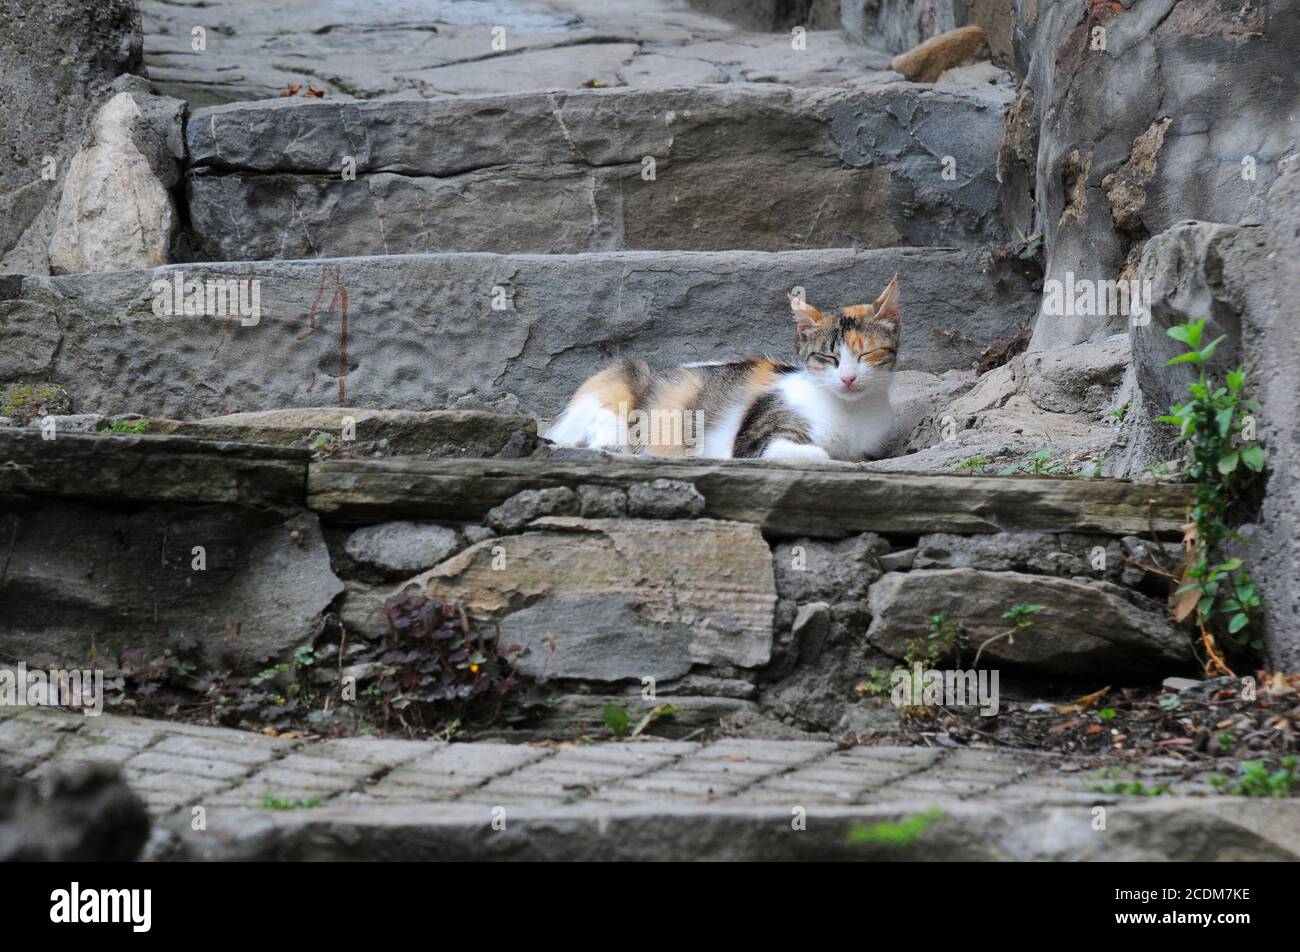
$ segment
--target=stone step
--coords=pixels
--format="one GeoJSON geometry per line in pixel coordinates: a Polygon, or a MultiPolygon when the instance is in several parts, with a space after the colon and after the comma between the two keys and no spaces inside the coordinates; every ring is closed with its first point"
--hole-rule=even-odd
{"type": "Polygon", "coordinates": [[[786,293],[801,286],[811,303],[835,306],[872,300],[897,271],[904,315],[899,369],[937,372],[970,365],[970,357],[1030,319],[1038,298],[1028,287],[984,275],[982,254],[972,249],[896,249],[781,252],[633,252],[568,255],[446,254],[172,266],[159,269],[49,277],[0,276],[0,386],[41,382],[65,387],[75,411],[190,419],[239,412],[336,404],[349,407],[421,410],[486,407],[554,416],[583,379],[617,355],[642,355],[664,365],[758,353],[791,354],[794,336],[786,293]],[[201,282],[207,298],[200,313],[174,314],[188,293],[173,295],[177,282],[201,282]],[[238,283],[249,307],[235,307],[238,283]],[[214,296],[223,283],[231,298],[214,296]],[[944,334],[956,334],[960,353],[944,334]]]}
{"type": "Polygon", "coordinates": [[[138,0],[144,17],[144,57],[150,79],[165,92],[198,104],[279,97],[289,85],[315,85],[330,98],[359,99],[581,88],[586,82],[606,87],[676,86],[685,83],[768,82],[798,84],[833,84],[887,67],[890,57],[857,44],[838,31],[838,16],[823,16],[800,24],[810,28],[796,49],[788,25],[775,34],[748,31],[771,29],[774,20],[746,16],[738,25],[685,9],[680,0],[639,0],[635,5],[596,0],[516,3],[466,3],[461,0],[419,0],[417,14],[410,4],[357,4],[355,0],[320,0],[295,6],[292,18],[269,15],[264,7],[246,0],[203,0],[206,22],[224,27],[208,32],[206,49],[197,57],[192,46],[193,12],[172,0],[138,0]]]}
{"type": "Polygon", "coordinates": [[[995,160],[1011,89],[985,84],[920,85],[865,80],[824,89],[758,84],[678,86],[661,89],[580,90],[371,102],[276,99],[197,109],[188,122],[188,209],[194,258],[232,261],[456,251],[571,253],[616,250],[781,250],[830,247],[971,246],[1003,241],[995,160]]]}
{"type": "Polygon", "coordinates": [[[774,535],[836,538],[867,531],[890,534],[1036,532],[1176,535],[1193,500],[1190,487],[1177,484],[1085,479],[878,473],[847,463],[790,465],[769,461],[673,461],[646,459],[571,461],[552,459],[312,459],[307,449],[203,440],[181,436],[57,434],[45,440],[39,427],[0,427],[0,493],[58,498],[235,504],[254,507],[293,504],[313,509],[329,521],[360,525],[407,518],[475,523],[510,498],[526,491],[591,486],[623,491],[664,478],[690,484],[704,497],[697,516],[752,524],[774,535]]]}
{"type": "Polygon", "coordinates": [[[36,781],[88,763],[117,763],[146,804],[155,825],[144,859],[307,860],[609,860],[758,859],[929,860],[1294,860],[1300,857],[1300,821],[1286,800],[1215,796],[1205,774],[1166,759],[1127,765],[1130,777],[1170,791],[1157,799],[1103,791],[1104,760],[1021,751],[837,745],[831,742],[724,739],[708,742],[640,738],[638,742],[592,741],[578,745],[431,742],[360,737],[307,740],[109,714],[93,718],[57,711],[0,709],[0,766],[36,781]],[[908,819],[916,831],[912,838],[885,835],[887,826],[908,819]],[[266,808],[267,795],[301,805],[292,810],[266,808]],[[194,831],[192,810],[204,806],[206,829],[194,831]],[[1094,829],[1098,806],[1105,807],[1106,836],[1094,829]],[[807,828],[792,828],[791,816],[803,812],[807,828]]]}
{"type": "Polygon", "coordinates": [[[521,491],[587,485],[625,489],[656,478],[692,483],[705,499],[701,515],[757,525],[771,534],[837,537],[864,531],[895,534],[946,532],[973,534],[1015,531],[1138,534],[1154,531],[1168,535],[1178,532],[1193,498],[1188,486],[1108,480],[875,473],[857,465],[830,463],[795,466],[763,461],[719,461],[675,462],[642,460],[581,462],[538,460],[331,460],[312,464],[308,477],[308,504],[330,520],[368,522],[397,518],[476,519],[521,491]]]}

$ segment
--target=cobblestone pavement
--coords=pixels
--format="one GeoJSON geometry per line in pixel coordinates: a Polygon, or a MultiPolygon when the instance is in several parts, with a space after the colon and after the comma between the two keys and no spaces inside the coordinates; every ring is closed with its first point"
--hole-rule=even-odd
{"type": "Polygon", "coordinates": [[[118,716],[87,717],[51,709],[0,709],[0,762],[31,779],[84,760],[118,763],[158,821],[149,849],[152,858],[754,858],[873,857],[1038,859],[1043,858],[1300,858],[1300,803],[1212,797],[1207,784],[1179,780],[1170,763],[1148,763],[1140,777],[1149,786],[1168,781],[1171,793],[1153,798],[1098,792],[1116,782],[1094,766],[1060,756],[997,750],[860,747],[840,749],[834,743],[724,739],[708,743],[655,741],[536,745],[386,740],[365,737],[323,741],[289,740],[234,730],[118,716]],[[921,834],[909,844],[878,825],[920,815],[921,834]]]}

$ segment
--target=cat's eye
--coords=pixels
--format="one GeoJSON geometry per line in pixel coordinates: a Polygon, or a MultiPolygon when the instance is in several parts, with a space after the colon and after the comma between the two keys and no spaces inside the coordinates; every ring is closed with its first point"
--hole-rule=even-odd
{"type": "Polygon", "coordinates": [[[827,363],[838,366],[838,358],[836,355],[828,353],[815,353],[811,355],[811,359],[823,364],[827,363]]]}
{"type": "Polygon", "coordinates": [[[893,351],[888,348],[878,348],[870,352],[859,355],[859,361],[865,360],[875,363],[887,358],[893,359],[894,355],[893,351]]]}

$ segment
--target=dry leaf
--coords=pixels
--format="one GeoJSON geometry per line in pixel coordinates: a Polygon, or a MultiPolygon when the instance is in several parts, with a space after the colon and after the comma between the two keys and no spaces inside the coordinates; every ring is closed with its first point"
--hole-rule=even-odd
{"type": "Polygon", "coordinates": [[[1111,686],[1107,686],[1097,691],[1078,698],[1072,703],[1055,707],[1058,713],[1080,713],[1088,710],[1095,706],[1099,700],[1109,692],[1111,686]]]}
{"type": "Polygon", "coordinates": [[[1188,618],[1197,607],[1202,596],[1198,588],[1192,587],[1186,587],[1188,582],[1186,567],[1178,583],[1178,589],[1170,595],[1169,602],[1172,617],[1175,622],[1181,622],[1188,618]]]}

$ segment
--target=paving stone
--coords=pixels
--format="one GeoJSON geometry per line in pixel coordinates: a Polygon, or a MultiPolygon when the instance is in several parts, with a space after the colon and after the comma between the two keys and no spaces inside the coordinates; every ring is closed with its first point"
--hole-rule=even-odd
{"type": "Polygon", "coordinates": [[[212,758],[208,756],[184,756],[157,752],[150,750],[135,755],[127,764],[130,771],[136,773],[147,771],[173,772],[192,776],[231,780],[249,774],[249,768],[245,765],[212,758]]]}
{"type": "Polygon", "coordinates": [[[837,829],[836,839],[819,841],[817,857],[837,856],[847,843],[849,822],[904,818],[935,804],[958,823],[926,849],[951,858],[1100,858],[1239,857],[1300,858],[1300,828],[1284,805],[1213,796],[1207,780],[1182,778],[1177,761],[1148,762],[1132,776],[1150,783],[1169,782],[1174,793],[1156,798],[1104,793],[1093,788],[1112,782],[1100,769],[1062,771],[1077,759],[997,750],[860,747],[837,749],[829,743],[724,739],[710,744],[660,742],[551,747],[494,743],[441,744],[360,738],[339,741],[262,743],[269,738],[226,729],[172,732],[172,724],[106,716],[83,735],[79,718],[60,712],[0,723],[24,748],[0,747],[0,765],[25,764],[37,777],[84,756],[128,757],[127,777],[186,854],[197,857],[444,858],[458,850],[441,837],[450,829],[475,838],[476,858],[485,858],[482,834],[502,806],[526,853],[545,830],[570,830],[548,855],[602,855],[613,849],[637,857],[742,855],[751,858],[783,855],[791,809],[803,806],[811,820],[809,831],[837,829]],[[1059,830],[1077,812],[1081,830],[1090,830],[1090,807],[1106,803],[1113,845],[1097,853],[1095,838],[1063,836],[1059,830]],[[1169,837],[1169,823],[1214,827],[1214,836],[1169,837]],[[190,835],[188,806],[209,808],[207,833],[190,835]],[[153,750],[98,741],[111,737],[157,738],[153,750]],[[290,810],[265,807],[267,794],[294,805],[290,810]],[[376,783],[365,778],[396,765],[376,783]],[[437,842],[434,854],[419,844],[437,842]]]}
{"type": "Polygon", "coordinates": [[[307,751],[291,753],[276,762],[273,769],[292,770],[314,775],[322,775],[328,778],[359,780],[374,773],[378,768],[366,762],[351,761],[334,758],[318,750],[308,749],[307,751]]]}
{"type": "Polygon", "coordinates": [[[353,737],[329,740],[318,746],[309,746],[302,749],[301,753],[306,756],[316,756],[318,752],[341,760],[369,764],[377,767],[390,767],[417,758],[446,746],[442,742],[394,740],[367,737],[353,737]]]}
{"type": "Polygon", "coordinates": [[[176,734],[165,737],[151,748],[154,753],[173,754],[203,759],[224,761],[247,766],[262,764],[272,759],[276,755],[273,748],[220,741],[192,735],[176,734]]]}
{"type": "Polygon", "coordinates": [[[127,774],[133,789],[159,793],[172,793],[196,800],[228,790],[231,786],[229,781],[214,778],[198,777],[188,774],[128,770],[127,774]]]}
{"type": "Polygon", "coordinates": [[[249,777],[242,786],[247,789],[255,789],[262,793],[269,791],[280,797],[281,788],[295,790],[309,790],[323,792],[336,792],[351,788],[357,784],[360,778],[351,776],[312,772],[277,766],[270,766],[249,777]]]}

